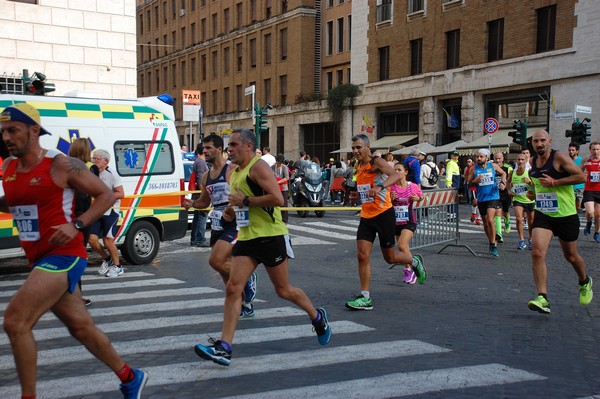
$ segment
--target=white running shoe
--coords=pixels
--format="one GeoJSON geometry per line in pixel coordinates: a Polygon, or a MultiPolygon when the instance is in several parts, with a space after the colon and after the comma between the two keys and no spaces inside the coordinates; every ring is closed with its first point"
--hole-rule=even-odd
{"type": "Polygon", "coordinates": [[[117,277],[123,274],[124,272],[123,267],[119,265],[114,265],[110,266],[110,269],[106,275],[106,277],[117,277]]]}
{"type": "Polygon", "coordinates": [[[109,257],[109,260],[104,260],[101,265],[99,270],[98,273],[100,276],[104,276],[109,272],[110,268],[113,264],[111,259],[109,257]]]}

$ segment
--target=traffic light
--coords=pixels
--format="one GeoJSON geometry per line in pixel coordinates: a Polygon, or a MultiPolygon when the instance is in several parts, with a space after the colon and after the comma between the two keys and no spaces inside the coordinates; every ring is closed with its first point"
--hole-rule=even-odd
{"type": "Polygon", "coordinates": [[[518,119],[514,121],[513,126],[514,131],[508,131],[508,135],[513,138],[513,143],[520,145],[524,145],[527,141],[527,128],[528,124],[527,121],[522,122],[518,119]]]}
{"type": "Polygon", "coordinates": [[[262,133],[268,133],[269,129],[266,125],[267,125],[267,120],[268,110],[274,108],[268,103],[263,110],[258,102],[256,103],[255,110],[255,134],[257,142],[257,148],[260,148],[260,142],[262,133]]]}
{"type": "Polygon", "coordinates": [[[579,119],[580,118],[576,118],[572,125],[570,130],[566,130],[565,135],[567,138],[571,138],[571,142],[575,144],[582,145],[591,142],[591,125],[587,124],[592,120],[589,118],[585,118],[581,123],[579,119]]]}

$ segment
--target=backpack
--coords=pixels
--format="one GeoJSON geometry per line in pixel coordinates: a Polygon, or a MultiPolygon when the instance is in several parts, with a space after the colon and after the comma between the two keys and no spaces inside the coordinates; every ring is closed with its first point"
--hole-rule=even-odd
{"type": "Polygon", "coordinates": [[[413,166],[414,162],[418,162],[418,159],[414,158],[409,162],[404,162],[405,169],[406,169],[408,173],[407,174],[406,180],[411,182],[416,183],[415,174],[414,176],[414,171],[411,166],[412,164],[413,166]]]}
{"type": "Polygon", "coordinates": [[[428,180],[429,185],[433,186],[437,184],[439,178],[439,174],[437,168],[432,166],[428,164],[426,164],[431,170],[429,177],[427,178],[428,180]]]}

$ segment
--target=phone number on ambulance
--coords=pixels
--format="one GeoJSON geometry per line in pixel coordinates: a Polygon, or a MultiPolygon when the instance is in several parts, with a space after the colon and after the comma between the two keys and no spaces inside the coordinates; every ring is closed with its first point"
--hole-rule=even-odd
{"type": "Polygon", "coordinates": [[[151,190],[156,190],[175,189],[175,190],[179,189],[179,183],[177,182],[160,182],[158,183],[151,183],[148,185],[148,189],[151,190]]]}

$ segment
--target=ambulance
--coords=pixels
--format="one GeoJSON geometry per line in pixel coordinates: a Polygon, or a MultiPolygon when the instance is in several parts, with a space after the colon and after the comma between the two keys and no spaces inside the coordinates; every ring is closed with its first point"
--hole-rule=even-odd
{"type": "MultiPolygon", "coordinates": [[[[124,259],[130,264],[148,264],[154,260],[159,250],[161,241],[175,240],[184,237],[187,231],[188,215],[182,207],[184,184],[184,172],[180,146],[174,123],[174,113],[170,96],[166,95],[128,100],[110,100],[85,98],[0,94],[0,111],[13,104],[25,102],[39,110],[43,127],[52,134],[39,137],[42,147],[68,154],[72,139],[85,138],[89,140],[91,149],[106,149],[111,155],[109,169],[121,177],[125,195],[118,210],[121,214],[120,225],[115,241],[124,259]]],[[[18,232],[10,214],[0,213],[0,259],[23,255],[18,238],[18,232]]],[[[0,195],[5,194],[0,187],[0,195]]]]}

